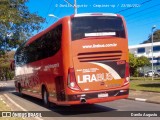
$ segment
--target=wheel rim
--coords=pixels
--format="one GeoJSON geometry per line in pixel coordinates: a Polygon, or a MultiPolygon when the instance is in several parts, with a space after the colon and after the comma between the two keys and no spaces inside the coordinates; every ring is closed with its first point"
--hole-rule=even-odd
{"type": "Polygon", "coordinates": [[[44,91],[44,103],[47,104],[48,102],[47,93],[45,89],[44,91]]]}

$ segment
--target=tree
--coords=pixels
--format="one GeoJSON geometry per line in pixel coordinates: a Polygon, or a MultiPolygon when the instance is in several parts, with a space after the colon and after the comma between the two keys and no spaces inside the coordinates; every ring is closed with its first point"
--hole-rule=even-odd
{"type": "Polygon", "coordinates": [[[142,57],[138,57],[137,60],[137,65],[138,67],[142,67],[151,65],[151,64],[148,58],[144,56],[140,56],[142,57]]]}
{"type": "Polygon", "coordinates": [[[13,61],[14,53],[16,52],[13,51],[9,51],[11,52],[7,52],[4,56],[3,54],[0,58],[0,80],[5,80],[12,79],[14,75],[14,71],[13,73],[10,69],[10,63],[12,59],[13,61]]]}
{"type": "Polygon", "coordinates": [[[136,72],[138,67],[137,64],[137,59],[133,54],[129,53],[129,59],[130,71],[130,75],[133,76],[134,76],[136,72]]]}
{"type": "Polygon", "coordinates": [[[150,61],[147,57],[143,56],[139,57],[137,59],[137,64],[138,68],[142,68],[144,74],[144,67],[146,66],[150,66],[151,65],[150,61]]]}
{"type": "Polygon", "coordinates": [[[0,0],[0,38],[0,56],[6,50],[10,50],[17,47],[17,46],[30,37],[35,30],[40,30],[41,28],[41,22],[42,24],[45,20],[36,13],[30,13],[28,7],[24,4],[29,1],[27,0],[0,0]]]}
{"type": "MultiPolygon", "coordinates": [[[[156,30],[153,34],[153,42],[160,42],[160,30],[156,30]]],[[[146,43],[151,43],[152,39],[152,34],[150,34],[148,38],[148,40],[144,41],[143,44],[146,43]]]]}
{"type": "Polygon", "coordinates": [[[142,67],[147,66],[151,65],[151,64],[148,58],[144,56],[139,57],[135,57],[133,54],[129,53],[129,58],[130,72],[131,76],[138,76],[138,68],[140,67],[144,68],[142,67]]]}

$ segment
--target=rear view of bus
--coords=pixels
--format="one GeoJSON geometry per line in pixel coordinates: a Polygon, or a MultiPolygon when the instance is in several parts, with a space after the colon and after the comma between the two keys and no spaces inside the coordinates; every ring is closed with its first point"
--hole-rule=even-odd
{"type": "Polygon", "coordinates": [[[70,17],[71,42],[70,46],[71,60],[72,62],[69,67],[68,72],[68,77],[67,81],[68,89],[65,91],[68,95],[68,100],[73,104],[86,103],[93,104],[91,103],[105,102],[120,99],[127,98],[129,91],[129,74],[128,45],[128,41],[125,21],[122,16],[115,14],[107,13],[109,14],[78,14],[70,17]]]}

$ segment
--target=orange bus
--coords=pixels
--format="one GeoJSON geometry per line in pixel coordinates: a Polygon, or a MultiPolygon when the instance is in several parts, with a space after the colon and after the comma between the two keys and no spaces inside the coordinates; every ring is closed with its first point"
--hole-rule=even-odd
{"type": "Polygon", "coordinates": [[[15,54],[15,83],[16,89],[19,93],[28,95],[42,99],[44,101],[44,105],[48,106],[50,102],[60,105],[90,104],[111,101],[119,99],[127,98],[129,93],[129,76],[128,43],[127,33],[126,29],[126,25],[123,17],[117,14],[109,13],[86,13],[84,14],[77,14],[65,17],[59,20],[54,24],[45,30],[36,35],[24,43],[18,48],[15,54]]]}

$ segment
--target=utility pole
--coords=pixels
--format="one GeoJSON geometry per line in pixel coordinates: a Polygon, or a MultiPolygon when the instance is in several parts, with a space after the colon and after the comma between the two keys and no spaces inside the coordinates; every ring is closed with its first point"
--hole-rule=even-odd
{"type": "Polygon", "coordinates": [[[64,1],[73,7],[74,7],[74,14],[77,14],[77,2],[78,1],[74,0],[74,5],[69,2],[68,0],[64,0],[64,1]]]}
{"type": "Polygon", "coordinates": [[[154,79],[153,66],[153,30],[157,27],[154,25],[151,30],[152,34],[151,38],[152,46],[151,44],[152,48],[151,46],[152,50],[152,82],[154,79]]]}
{"type": "Polygon", "coordinates": [[[78,1],[74,0],[74,13],[77,14],[77,2],[78,1]]]}

